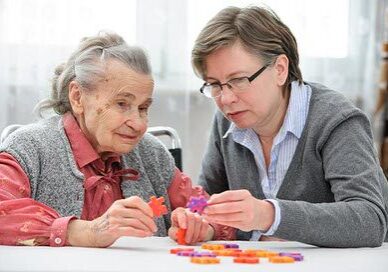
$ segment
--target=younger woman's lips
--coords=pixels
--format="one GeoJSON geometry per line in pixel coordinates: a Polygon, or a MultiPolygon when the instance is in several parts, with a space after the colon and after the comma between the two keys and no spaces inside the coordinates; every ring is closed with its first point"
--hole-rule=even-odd
{"type": "Polygon", "coordinates": [[[237,112],[232,112],[227,114],[227,115],[230,119],[235,120],[239,119],[244,115],[246,111],[235,111],[237,112]]]}

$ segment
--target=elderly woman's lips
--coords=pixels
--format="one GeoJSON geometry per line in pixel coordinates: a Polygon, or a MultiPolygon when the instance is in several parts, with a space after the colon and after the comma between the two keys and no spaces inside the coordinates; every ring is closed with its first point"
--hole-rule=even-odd
{"type": "Polygon", "coordinates": [[[134,135],[129,135],[117,133],[120,137],[127,139],[133,140],[138,138],[138,136],[136,135],[132,136],[134,135]]]}

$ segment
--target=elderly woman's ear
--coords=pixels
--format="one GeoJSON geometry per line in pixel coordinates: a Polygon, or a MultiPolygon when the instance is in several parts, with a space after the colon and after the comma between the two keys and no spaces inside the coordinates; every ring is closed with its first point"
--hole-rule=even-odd
{"type": "Polygon", "coordinates": [[[81,86],[75,81],[71,81],[69,84],[69,101],[71,105],[74,114],[82,114],[84,110],[82,99],[81,86]]]}

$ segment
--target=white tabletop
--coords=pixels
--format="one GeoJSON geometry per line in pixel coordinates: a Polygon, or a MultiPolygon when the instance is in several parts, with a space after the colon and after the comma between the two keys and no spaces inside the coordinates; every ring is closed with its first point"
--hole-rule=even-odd
{"type": "MultiPolygon", "coordinates": [[[[232,257],[221,257],[221,263],[212,265],[192,264],[188,257],[181,257],[168,253],[171,248],[180,247],[168,238],[150,237],[152,238],[121,238],[113,246],[104,249],[88,248],[64,247],[60,248],[17,246],[0,246],[0,271],[144,271],[171,272],[178,271],[183,272],[220,271],[224,272],[231,271],[295,271],[299,272],[308,271],[323,271],[327,272],[342,271],[360,272],[371,271],[388,271],[388,242],[378,248],[339,249],[327,248],[320,248],[296,242],[260,242],[230,241],[239,244],[242,249],[254,248],[271,250],[279,252],[299,252],[304,255],[305,261],[288,264],[277,264],[269,263],[266,258],[261,258],[260,264],[234,264],[232,257]]],[[[203,250],[197,245],[196,250],[203,250]]]]}

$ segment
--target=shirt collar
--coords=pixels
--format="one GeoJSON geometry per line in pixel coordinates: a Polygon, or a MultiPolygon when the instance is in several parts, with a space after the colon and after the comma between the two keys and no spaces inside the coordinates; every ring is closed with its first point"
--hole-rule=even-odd
{"type": "Polygon", "coordinates": [[[291,91],[290,96],[289,103],[284,121],[281,130],[284,134],[285,133],[289,132],[293,134],[299,139],[300,139],[303,130],[306,116],[308,109],[306,106],[306,102],[308,102],[308,93],[307,86],[303,84],[299,84],[296,80],[291,83],[291,91]]]}
{"type": "MultiPolygon", "coordinates": [[[[74,116],[70,112],[63,115],[63,123],[66,134],[69,140],[74,157],[79,168],[82,168],[87,165],[97,160],[100,162],[102,162],[100,155],[96,151],[88,140],[83,132],[74,116]]],[[[120,158],[118,155],[114,155],[108,158],[110,163],[116,162],[120,162],[120,158]]]]}

